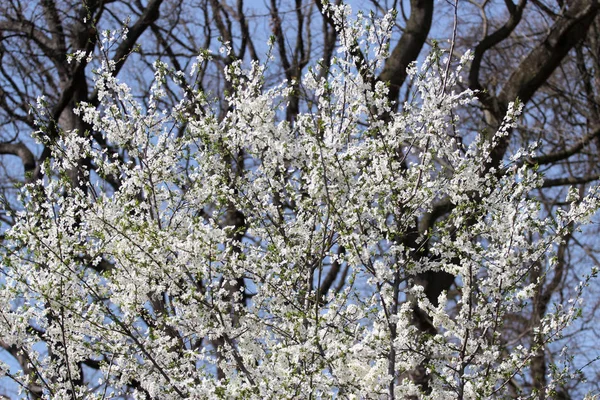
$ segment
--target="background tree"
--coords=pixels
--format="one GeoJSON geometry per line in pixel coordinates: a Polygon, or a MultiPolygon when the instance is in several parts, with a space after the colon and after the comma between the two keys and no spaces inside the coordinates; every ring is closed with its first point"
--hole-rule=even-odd
{"type": "MultiPolygon", "coordinates": [[[[275,60],[264,73],[267,86],[283,77],[291,83],[283,119],[296,127],[300,113],[314,109],[315,97],[304,80],[310,67],[319,67],[317,78],[329,76],[343,30],[338,30],[321,2],[270,2],[265,9],[255,9],[241,2],[135,2],[13,2],[3,1],[0,21],[2,68],[1,101],[3,125],[0,153],[19,157],[23,166],[21,170],[9,156],[4,158],[2,221],[9,227],[19,206],[14,191],[14,182],[34,182],[41,178],[44,162],[63,158],[56,145],[64,131],[91,132],[95,145],[122,162],[133,160],[130,147],[113,144],[100,131],[71,109],[84,102],[100,107],[101,99],[91,80],[97,60],[66,63],[68,55],[81,51],[98,55],[116,62],[110,73],[138,80],[133,93],[151,109],[150,98],[164,106],[176,104],[181,97],[177,81],[166,80],[164,97],[157,98],[149,93],[156,76],[148,72],[157,57],[178,70],[187,71],[203,48],[213,57],[198,65],[189,97],[197,90],[219,100],[217,119],[223,121],[234,107],[226,96],[236,90],[220,71],[233,68],[237,61],[265,61],[263,31],[273,35],[275,60]],[[37,128],[30,106],[44,93],[46,117],[41,147],[33,144],[29,133],[37,128]],[[102,44],[104,29],[117,29],[125,24],[130,28],[125,40],[102,44]],[[230,53],[218,53],[222,42],[231,45],[230,53]]],[[[599,126],[598,2],[593,0],[551,3],[538,1],[438,4],[417,0],[409,2],[372,2],[374,14],[381,16],[390,8],[398,9],[390,50],[381,67],[374,68],[358,42],[347,47],[364,82],[374,89],[380,81],[390,86],[386,96],[399,111],[418,100],[411,83],[406,82],[408,65],[426,54],[434,35],[440,38],[454,37],[450,50],[457,58],[470,48],[475,50],[463,87],[477,91],[478,102],[468,111],[456,111],[462,125],[454,140],[470,145],[476,132],[485,132],[494,147],[481,175],[496,174],[499,183],[510,164],[508,155],[537,141],[536,153],[515,163],[534,166],[544,173],[543,186],[528,193],[542,202],[542,213],[554,219],[569,205],[564,201],[568,187],[575,184],[583,197],[588,185],[598,180],[597,153],[599,126]],[[511,102],[517,98],[524,104],[524,118],[500,140],[493,141],[511,102]],[[443,22],[431,29],[433,19],[443,22]]],[[[497,329],[507,349],[522,345],[537,352],[521,375],[509,381],[513,394],[538,392],[548,385],[549,368],[561,346],[548,346],[536,332],[553,303],[561,304],[575,294],[586,264],[596,263],[592,226],[582,233],[567,233],[555,250],[557,259],[550,270],[543,262],[531,264],[527,277],[531,283],[541,282],[531,304],[513,315],[508,313],[497,329]]],[[[450,197],[441,197],[409,227],[404,225],[392,242],[411,250],[415,261],[436,259],[434,246],[423,238],[451,216],[457,206],[450,197]]],[[[435,268],[418,273],[412,280],[424,287],[424,294],[434,307],[442,293],[459,300],[462,282],[446,270],[435,268]]],[[[121,190],[122,176],[100,172],[102,166],[84,156],[68,169],[71,183],[87,192],[88,184],[102,179],[109,192],[121,190]]],[[[233,226],[229,234],[236,243],[249,239],[247,215],[232,202],[222,206],[221,227],[233,226]]],[[[352,273],[351,263],[330,261],[319,290],[324,300],[327,292],[342,291],[352,273]]],[[[574,327],[573,339],[567,338],[572,348],[596,340],[588,326],[595,316],[595,300],[587,300],[581,323],[574,327]]],[[[234,188],[252,166],[245,150],[230,153],[225,161],[234,172],[225,184],[234,188]]],[[[226,286],[233,306],[246,304],[253,291],[240,275],[226,286]],[[243,290],[246,295],[238,298],[233,294],[243,290]]],[[[414,326],[429,334],[439,333],[428,314],[415,305],[412,310],[414,326]]],[[[426,356],[422,364],[408,375],[426,393],[431,389],[426,356]]],[[[578,379],[566,379],[558,390],[565,396],[579,397],[591,387],[578,385],[578,379]]],[[[28,368],[27,355],[14,345],[3,341],[5,350],[18,361],[27,375],[36,373],[28,368]]],[[[411,166],[410,142],[394,148],[403,171],[411,166]]],[[[327,249],[342,256],[351,250],[332,241],[327,249]]],[[[44,387],[32,380],[28,390],[32,396],[40,396],[44,387]]],[[[392,286],[401,291],[411,284],[397,275],[392,286]]],[[[381,124],[392,124],[392,110],[377,115],[381,124]]],[[[187,112],[204,113],[210,104],[199,103],[187,112]]],[[[210,201],[200,215],[212,215],[216,207],[210,201]]],[[[295,207],[276,197],[272,201],[291,211],[295,207]]],[[[582,371],[594,382],[595,364],[582,371]]],[[[98,368],[97,359],[77,368],[98,368]]],[[[575,370],[589,360],[574,358],[575,370]]],[[[224,338],[216,338],[211,346],[222,347],[224,338]]],[[[184,120],[178,128],[182,136],[188,127],[184,120]]],[[[111,269],[109,259],[100,262],[102,268],[111,269]]],[[[125,382],[132,388],[141,388],[138,381],[125,382]]],[[[582,349],[574,353],[584,358],[589,353],[582,349]]],[[[242,254],[242,247],[234,246],[232,251],[242,254]]],[[[215,373],[224,377],[226,372],[218,368],[215,373]]],[[[153,310],[165,306],[152,303],[153,310]]]]}

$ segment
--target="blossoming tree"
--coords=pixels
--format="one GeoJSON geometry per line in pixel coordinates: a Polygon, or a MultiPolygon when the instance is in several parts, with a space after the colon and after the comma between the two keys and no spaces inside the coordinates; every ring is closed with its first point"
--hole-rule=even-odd
{"type": "MultiPolygon", "coordinates": [[[[157,61],[152,96],[145,108],[115,76],[116,63],[104,58],[94,77],[100,106],[82,103],[76,109],[88,129],[61,132],[56,140],[46,135],[43,123],[37,137],[60,156],[43,165],[43,178],[22,188],[23,207],[3,246],[3,277],[0,283],[0,339],[23,360],[20,371],[0,362],[0,371],[15,381],[28,396],[39,398],[390,398],[501,398],[512,392],[541,350],[557,339],[579,312],[578,296],[548,311],[535,325],[535,343],[528,347],[507,341],[504,322],[532,307],[540,275],[553,269],[560,244],[598,210],[598,192],[568,192],[567,207],[551,215],[542,214],[533,192],[543,181],[530,161],[536,146],[518,152],[503,163],[496,154],[518,119],[522,103],[515,97],[497,131],[463,134],[460,117],[477,93],[458,89],[462,67],[473,58],[468,52],[454,68],[446,52],[435,47],[424,63],[408,68],[415,96],[398,111],[389,100],[387,84],[373,78],[387,60],[392,17],[372,23],[360,15],[353,20],[348,6],[326,6],[324,11],[337,26],[341,48],[329,67],[315,66],[304,75],[301,87],[291,80],[266,88],[264,76],[268,65],[233,61],[225,68],[228,110],[221,114],[212,104],[210,95],[187,83],[185,74],[157,61]],[[182,99],[175,107],[163,109],[160,101],[167,81],[180,86],[182,99]],[[285,106],[300,90],[306,100],[293,119],[285,119],[285,106]],[[108,146],[98,147],[91,134],[100,134],[108,146]]],[[[534,398],[552,395],[567,372],[556,365],[548,374],[546,388],[517,394],[534,398]]],[[[203,52],[191,74],[211,57],[203,52]]],[[[83,62],[88,53],[74,54],[71,62],[83,62]]],[[[575,293],[582,293],[588,281],[585,277],[575,293]]],[[[45,114],[42,100],[37,112],[45,114]]]]}

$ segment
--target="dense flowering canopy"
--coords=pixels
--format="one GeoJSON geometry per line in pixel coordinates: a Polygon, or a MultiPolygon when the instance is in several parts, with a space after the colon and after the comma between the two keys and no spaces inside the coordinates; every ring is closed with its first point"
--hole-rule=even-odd
{"type": "MultiPolygon", "coordinates": [[[[113,77],[114,63],[105,60],[95,72],[100,107],[82,104],[75,111],[118,152],[99,151],[87,132],[68,131],[52,147],[60,157],[45,165],[45,179],[22,190],[24,209],[7,235],[0,285],[0,338],[32,355],[29,371],[12,372],[0,362],[0,370],[25,386],[39,384],[47,398],[114,398],[131,389],[140,398],[389,398],[500,398],[538,350],[509,344],[501,337],[503,317],[529,307],[536,286],[528,277],[534,264],[551,270],[553,247],[598,209],[597,192],[570,195],[571,208],[550,218],[542,218],[537,201],[529,195],[542,178],[525,160],[535,149],[525,149],[500,166],[490,165],[490,151],[513,126],[521,109],[516,100],[495,136],[473,133],[468,143],[459,142],[461,106],[475,100],[473,92],[457,90],[461,66],[470,61],[467,53],[455,69],[438,48],[420,65],[409,70],[416,96],[396,113],[388,102],[386,83],[369,81],[367,72],[378,70],[387,54],[391,17],[375,23],[361,16],[352,21],[348,6],[329,8],[340,29],[341,48],[329,71],[314,65],[297,89],[290,81],[268,89],[264,84],[265,65],[231,62],[225,71],[231,90],[227,95],[228,112],[221,115],[212,108],[210,96],[185,83],[186,76],[161,63],[155,63],[155,86],[147,109],[135,100],[128,86],[113,77]],[[434,270],[455,277],[452,291],[430,299],[418,278],[434,270]],[[182,86],[183,100],[173,109],[160,109],[161,87],[170,78],[182,86]],[[294,121],[282,121],[283,109],[291,90],[302,90],[307,101],[294,121]],[[86,162],[98,167],[90,185],[78,185],[71,172],[80,167],[87,175],[86,162]],[[418,225],[442,205],[444,213],[432,230],[421,232],[418,225]],[[114,192],[103,182],[117,176],[122,184],[114,192]],[[98,367],[100,372],[80,375],[80,364],[98,367]],[[428,330],[414,322],[416,313],[428,320],[428,330]]],[[[540,343],[552,342],[577,314],[577,298],[569,307],[556,307],[539,325],[540,343]]],[[[203,63],[209,55],[203,53],[196,62],[203,63]]]]}

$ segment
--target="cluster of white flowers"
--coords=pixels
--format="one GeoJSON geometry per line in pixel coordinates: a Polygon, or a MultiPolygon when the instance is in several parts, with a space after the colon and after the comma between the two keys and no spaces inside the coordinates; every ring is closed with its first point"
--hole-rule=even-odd
{"type": "MultiPolygon", "coordinates": [[[[11,245],[4,250],[0,296],[0,338],[29,354],[36,375],[15,375],[25,385],[32,378],[49,398],[118,396],[128,385],[155,398],[302,398],[335,396],[365,398],[421,396],[432,398],[487,398],[503,395],[507,381],[526,366],[535,349],[504,346],[499,337],[501,318],[520,309],[533,295],[535,286],[525,278],[533,263],[543,263],[566,230],[589,217],[599,206],[595,191],[554,220],[540,218],[537,202],[526,195],[539,185],[540,177],[525,166],[509,170],[502,176],[485,171],[491,144],[478,137],[465,147],[455,140],[460,128],[452,110],[474,100],[472,91],[455,92],[459,72],[446,76],[439,62],[442,52],[437,48],[421,66],[410,69],[417,98],[399,113],[391,112],[385,84],[368,85],[353,52],[360,47],[369,70],[375,71],[385,58],[393,19],[351,21],[349,8],[327,6],[341,29],[342,50],[324,79],[316,66],[303,79],[303,89],[312,96],[293,124],[279,120],[291,90],[289,84],[264,89],[264,67],[255,63],[247,70],[237,61],[225,71],[235,90],[228,95],[229,111],[221,120],[207,108],[197,108],[198,98],[186,98],[171,110],[159,110],[162,85],[170,76],[167,66],[158,62],[149,110],[136,102],[128,87],[113,77],[113,63],[103,61],[95,77],[101,106],[81,104],[76,112],[118,152],[110,157],[83,132],[66,132],[54,146],[58,176],[48,178],[41,197],[31,197],[8,235],[11,245]],[[458,293],[431,300],[413,278],[429,271],[443,271],[455,276],[458,293]],[[402,241],[440,201],[447,201],[449,213],[417,239],[430,249],[431,257],[418,257],[419,250],[402,241]],[[97,169],[87,188],[70,187],[67,172],[77,164],[78,157],[87,157],[97,169]],[[426,335],[414,325],[413,305],[427,315],[438,332],[426,335]],[[428,390],[416,385],[410,377],[421,366],[430,376],[428,390]],[[96,364],[99,374],[79,377],[81,363],[96,364]],[[119,188],[108,190],[101,180],[112,176],[120,181],[119,188]],[[334,283],[325,288],[326,277],[338,269],[334,283]]],[[[572,319],[575,307],[543,320],[540,333],[550,339],[572,319]]],[[[497,138],[513,126],[521,107],[511,107],[497,138]]],[[[107,33],[107,43],[118,39],[107,33]]]]}

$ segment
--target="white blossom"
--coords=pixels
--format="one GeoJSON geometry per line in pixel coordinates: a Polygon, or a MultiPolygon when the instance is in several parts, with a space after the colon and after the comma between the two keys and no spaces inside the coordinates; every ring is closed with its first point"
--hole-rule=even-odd
{"type": "MultiPolygon", "coordinates": [[[[375,71],[386,57],[394,18],[389,16],[372,26],[363,15],[352,20],[350,7],[329,5],[325,8],[339,28],[341,48],[326,78],[317,67],[308,70],[302,83],[313,99],[291,124],[280,117],[294,85],[290,82],[265,87],[265,65],[233,61],[224,72],[233,89],[227,94],[228,110],[220,120],[210,106],[196,113],[198,103],[209,104],[206,95],[187,87],[197,98],[185,98],[172,109],[160,109],[168,80],[185,87],[184,76],[158,60],[147,108],[136,101],[129,87],[115,76],[115,62],[102,61],[94,74],[99,106],[83,103],[74,111],[116,151],[111,153],[94,145],[89,132],[67,131],[49,147],[62,156],[46,167],[54,170],[42,188],[33,183],[23,191],[24,209],[7,235],[10,244],[2,251],[4,279],[0,285],[0,338],[38,356],[32,359],[47,398],[70,397],[78,362],[98,362],[100,371],[95,383],[114,398],[126,386],[138,381],[136,396],[158,398],[342,398],[385,398],[392,390],[397,398],[412,396],[440,399],[506,397],[508,381],[526,367],[537,349],[499,343],[497,321],[533,300],[537,283],[524,279],[535,263],[549,263],[555,247],[573,227],[586,222],[599,207],[596,188],[583,196],[571,191],[566,200],[571,204],[554,219],[541,217],[537,201],[529,195],[542,182],[539,174],[522,161],[534,150],[517,151],[500,175],[486,169],[493,145],[516,126],[523,104],[511,103],[502,125],[491,141],[480,135],[460,148],[447,132],[461,121],[452,113],[475,99],[472,91],[459,90],[460,68],[473,57],[469,52],[462,57],[458,70],[445,77],[437,62],[444,54],[436,48],[421,66],[411,65],[409,72],[417,97],[396,113],[387,100],[387,86],[380,82],[371,86],[357,63],[353,49],[362,48],[366,70],[375,71]],[[430,298],[418,278],[430,272],[445,272],[456,277],[457,293],[430,298]],[[72,186],[68,174],[83,157],[96,166],[99,176],[85,188],[72,186]],[[418,231],[417,219],[425,218],[443,199],[449,212],[429,231],[418,231]],[[437,331],[426,335],[412,323],[415,312],[423,313],[437,331]],[[429,394],[410,378],[420,366],[431,377],[429,394]],[[343,278],[321,293],[327,274],[334,268],[347,268],[343,278]],[[100,180],[114,178],[121,183],[115,190],[107,190],[100,180]],[[425,245],[435,257],[417,256],[425,245]],[[414,234],[414,247],[400,240],[414,234]],[[43,346],[31,326],[43,333],[43,346]]],[[[546,342],[554,341],[577,315],[578,299],[555,309],[540,324],[538,333],[546,342]]],[[[104,46],[120,40],[116,32],[102,32],[104,46]]],[[[205,51],[196,59],[191,75],[211,56],[205,51]]],[[[219,52],[230,55],[231,45],[224,43],[219,52]]],[[[70,60],[80,61],[87,55],[77,51],[70,60]]],[[[33,377],[23,375],[15,379],[26,384],[33,377]]],[[[77,388],[79,397],[96,395],[77,388]]],[[[0,373],[9,373],[9,367],[0,362],[0,373]]],[[[41,113],[45,106],[42,96],[37,102],[41,113]]]]}

